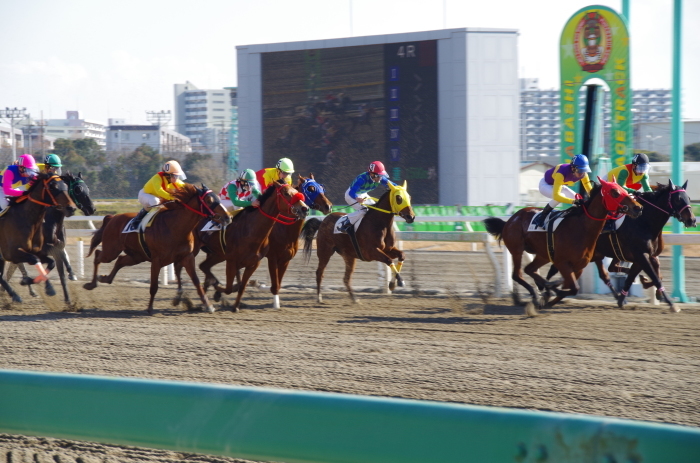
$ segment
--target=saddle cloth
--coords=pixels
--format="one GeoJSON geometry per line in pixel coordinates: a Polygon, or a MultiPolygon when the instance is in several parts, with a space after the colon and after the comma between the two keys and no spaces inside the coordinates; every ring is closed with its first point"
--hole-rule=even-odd
{"type": "Polygon", "coordinates": [[[127,223],[122,232],[123,233],[133,233],[139,231],[145,231],[146,228],[150,226],[155,216],[160,212],[161,208],[155,207],[147,213],[141,221],[137,228],[132,228],[133,218],[127,223]]]}
{"type": "Polygon", "coordinates": [[[606,220],[606,222],[603,229],[602,234],[608,233],[615,232],[619,229],[622,224],[627,216],[625,215],[624,215],[618,219],[615,220],[611,219],[606,220]]]}
{"type": "Polygon", "coordinates": [[[556,229],[563,220],[565,211],[552,211],[545,220],[544,227],[542,228],[536,227],[533,223],[535,219],[541,214],[541,212],[534,215],[528,227],[528,232],[547,232],[550,222],[554,221],[553,230],[554,232],[556,229]]]}
{"type": "MultiPolygon", "coordinates": [[[[201,230],[203,232],[214,231],[218,231],[222,230],[222,226],[218,223],[213,220],[209,220],[203,227],[201,230]]],[[[241,208],[228,212],[232,219],[245,209],[241,208]]]]}
{"type": "Polygon", "coordinates": [[[346,215],[337,220],[333,230],[334,234],[344,233],[341,230],[342,225],[344,224],[346,220],[350,220],[354,226],[354,230],[357,231],[365,215],[366,211],[360,210],[362,211],[357,211],[346,215]]]}

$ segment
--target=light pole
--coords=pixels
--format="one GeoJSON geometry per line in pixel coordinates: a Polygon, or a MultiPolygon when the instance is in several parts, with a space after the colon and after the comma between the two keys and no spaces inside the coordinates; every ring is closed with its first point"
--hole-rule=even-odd
{"type": "Polygon", "coordinates": [[[11,123],[11,134],[13,154],[13,160],[17,160],[16,147],[17,141],[14,132],[14,119],[21,119],[26,117],[26,108],[11,108],[7,107],[3,110],[0,110],[0,118],[5,118],[10,119],[11,123]]]}

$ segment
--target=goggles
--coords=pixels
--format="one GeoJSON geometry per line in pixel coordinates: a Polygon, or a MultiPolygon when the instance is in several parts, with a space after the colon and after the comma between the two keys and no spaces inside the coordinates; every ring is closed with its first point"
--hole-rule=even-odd
{"type": "Polygon", "coordinates": [[[641,164],[637,164],[633,167],[636,172],[641,173],[647,173],[649,169],[649,164],[647,163],[639,163],[641,164]]]}

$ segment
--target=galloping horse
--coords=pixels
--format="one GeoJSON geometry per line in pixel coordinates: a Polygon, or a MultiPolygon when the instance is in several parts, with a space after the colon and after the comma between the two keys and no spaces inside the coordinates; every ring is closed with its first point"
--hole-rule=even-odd
{"type": "Polygon", "coordinates": [[[383,194],[375,205],[370,205],[356,232],[357,243],[361,256],[355,249],[350,237],[346,234],[334,233],[335,224],[345,213],[332,213],[323,220],[311,219],[304,225],[301,236],[304,241],[304,254],[308,261],[311,253],[313,239],[317,232],[317,252],[319,263],[316,273],[318,303],[322,302],[321,287],[324,270],[334,252],[338,252],[345,260],[345,270],[344,283],[353,302],[358,302],[351,286],[351,279],[357,258],[367,261],[379,261],[389,266],[393,274],[389,287],[392,291],[397,284],[404,286],[400,273],[405,257],[403,252],[394,247],[396,239],[393,227],[393,216],[398,215],[411,224],[415,219],[405,181],[403,186],[394,186],[389,182],[389,190],[383,194]],[[393,264],[393,259],[398,259],[398,264],[393,264]]]}
{"type": "Polygon", "coordinates": [[[194,242],[193,232],[202,216],[212,218],[226,225],[231,219],[227,212],[221,205],[218,196],[203,185],[201,189],[191,184],[186,184],[171,195],[176,199],[163,203],[163,209],[153,218],[153,222],[144,232],[145,247],[140,244],[139,232],[122,233],[126,225],[136,214],[132,213],[105,216],[102,226],[92,237],[88,257],[95,251],[93,280],[84,285],[84,289],[93,290],[98,282],[110,284],[121,267],[134,265],[147,261],[151,261],[150,299],[147,312],[153,314],[153,301],[158,289],[158,276],[161,268],[175,262],[184,266],[194,285],[206,310],[213,312],[213,307],[209,302],[200,284],[196,272],[193,252],[194,242]],[[117,258],[111,274],[98,276],[99,264],[110,262],[117,258]],[[103,250],[94,250],[103,241],[103,250]],[[126,255],[120,255],[123,250],[126,255]]]}
{"type": "Polygon", "coordinates": [[[207,258],[199,265],[205,276],[205,288],[213,284],[216,292],[214,298],[218,301],[222,293],[229,294],[234,291],[233,281],[236,277],[239,282],[237,289],[238,294],[233,309],[234,313],[239,311],[241,299],[250,277],[258,267],[266,249],[273,226],[277,223],[290,227],[299,218],[304,219],[310,208],[303,202],[304,196],[290,185],[273,184],[259,197],[260,207],[247,207],[235,216],[231,224],[223,230],[200,232],[199,237],[204,250],[208,253],[207,258]],[[226,287],[222,287],[211,271],[211,267],[226,260],[226,287]],[[241,268],[245,268],[242,278],[238,275],[241,268]]]}
{"type": "Polygon", "coordinates": [[[36,266],[42,275],[33,280],[27,277],[22,283],[37,283],[45,278],[46,283],[46,291],[48,295],[55,295],[54,290],[41,263],[47,263],[48,272],[55,267],[55,260],[47,255],[41,255],[41,250],[43,246],[43,236],[40,230],[47,208],[54,207],[62,211],[68,216],[72,216],[75,210],[75,205],[67,193],[67,186],[58,176],[49,174],[40,174],[25,194],[16,199],[6,212],[0,217],[0,283],[16,303],[22,300],[11,287],[4,277],[5,262],[18,263],[28,263],[36,266]]]}
{"type": "MultiPolygon", "coordinates": [[[[273,308],[280,309],[279,292],[282,280],[291,260],[297,254],[300,233],[304,223],[304,219],[299,219],[291,225],[275,222],[269,240],[269,245],[266,254],[271,281],[271,286],[270,290],[273,295],[273,308]]],[[[304,201],[310,208],[319,210],[326,215],[331,212],[332,204],[325,196],[325,187],[314,180],[313,173],[308,179],[300,175],[296,187],[304,196],[304,201]]]]}
{"type": "MultiPolygon", "coordinates": [[[[66,281],[66,268],[71,279],[75,279],[72,268],[66,257],[65,250],[66,239],[64,222],[65,212],[53,207],[47,209],[44,222],[42,227],[43,241],[42,255],[51,255],[56,261],[56,265],[64,295],[64,299],[67,304],[71,303],[66,281]]],[[[77,207],[87,216],[93,215],[96,209],[89,195],[89,190],[80,173],[76,176],[67,173],[59,177],[67,185],[69,195],[77,207]]],[[[8,281],[17,267],[21,273],[25,278],[29,277],[23,263],[9,265],[6,273],[8,281]]],[[[33,297],[37,296],[32,286],[28,285],[29,292],[33,297]]]]}
{"type": "MultiPolygon", "coordinates": [[[[660,233],[670,217],[674,217],[688,227],[696,227],[696,219],[692,211],[689,197],[686,191],[687,182],[679,189],[670,179],[668,185],[658,184],[655,192],[636,193],[636,199],[646,206],[641,217],[634,221],[624,220],[617,232],[601,235],[597,242],[593,259],[596,264],[600,277],[614,294],[620,308],[624,306],[627,294],[636,276],[643,270],[652,279],[644,287],[656,286],[657,291],[669,306],[672,313],[681,311],[669,298],[661,282],[658,257],[663,250],[663,240],[660,233]],[[620,295],[611,283],[608,272],[604,267],[603,262],[604,257],[611,257],[612,261],[608,269],[613,272],[622,260],[633,262],[620,295]]],[[[553,265],[546,276],[548,280],[556,273],[557,269],[553,265]]]]}
{"type": "Polygon", "coordinates": [[[642,213],[642,206],[631,198],[624,189],[615,183],[597,178],[602,183],[591,190],[590,197],[581,207],[571,209],[554,233],[553,240],[554,254],[551,260],[555,267],[559,269],[564,279],[564,285],[561,291],[537,273],[538,269],[550,261],[547,240],[547,232],[527,232],[533,217],[538,211],[533,208],[526,208],[518,211],[506,222],[499,218],[491,217],[484,220],[488,232],[504,243],[512,255],[513,268],[512,279],[527,289],[532,297],[532,302],[538,309],[542,307],[538,294],[533,287],[523,279],[521,265],[523,251],[535,255],[534,260],[524,268],[525,273],[532,277],[540,291],[544,288],[553,289],[558,296],[547,304],[551,307],[565,297],[576,295],[579,290],[577,280],[585,267],[593,257],[596,242],[610,213],[625,214],[635,219],[642,213]]]}

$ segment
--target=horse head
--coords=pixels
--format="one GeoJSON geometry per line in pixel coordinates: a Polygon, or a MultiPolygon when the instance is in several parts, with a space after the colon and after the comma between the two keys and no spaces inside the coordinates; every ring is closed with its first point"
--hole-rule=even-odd
{"type": "Polygon", "coordinates": [[[305,218],[308,214],[309,210],[309,206],[306,205],[304,201],[304,195],[291,186],[286,184],[276,187],[277,205],[281,214],[288,214],[290,213],[301,219],[305,218]]]}
{"type": "Polygon", "coordinates": [[[54,206],[59,210],[64,211],[65,217],[71,217],[74,213],[76,209],[76,205],[72,200],[68,193],[68,187],[58,175],[41,174],[36,178],[36,183],[39,187],[31,190],[41,191],[41,196],[39,201],[32,197],[31,191],[29,193],[30,200],[49,207],[54,206]]]}
{"type": "Polygon", "coordinates": [[[226,209],[222,205],[219,196],[209,189],[202,183],[200,188],[195,187],[200,204],[200,212],[204,215],[223,226],[226,226],[231,223],[231,217],[226,209]]]}
{"type": "Polygon", "coordinates": [[[601,186],[600,191],[603,206],[608,213],[619,214],[626,214],[632,218],[636,218],[640,216],[642,212],[642,206],[635,200],[615,181],[614,176],[612,182],[608,182],[598,177],[601,186]]]}
{"type": "Polygon", "coordinates": [[[687,180],[681,188],[673,184],[673,180],[669,179],[668,188],[668,206],[670,210],[669,213],[687,227],[696,227],[696,218],[692,210],[690,199],[686,191],[687,184],[687,180]]]}
{"type": "Polygon", "coordinates": [[[403,186],[395,186],[391,183],[387,183],[390,189],[390,196],[391,212],[401,217],[408,223],[412,223],[415,219],[415,215],[411,205],[411,198],[407,191],[407,183],[405,180],[403,186]]]}
{"type": "Polygon", "coordinates": [[[84,215],[89,216],[95,214],[96,208],[89,195],[89,189],[87,185],[84,181],[80,171],[76,177],[69,172],[61,176],[62,181],[68,185],[68,194],[78,208],[82,211],[84,215]]]}
{"type": "Polygon", "coordinates": [[[313,173],[312,175],[311,173],[309,179],[299,175],[299,182],[296,188],[299,191],[304,195],[304,201],[311,209],[315,209],[321,211],[325,215],[329,214],[332,209],[332,204],[325,195],[325,187],[314,179],[313,173]]]}

